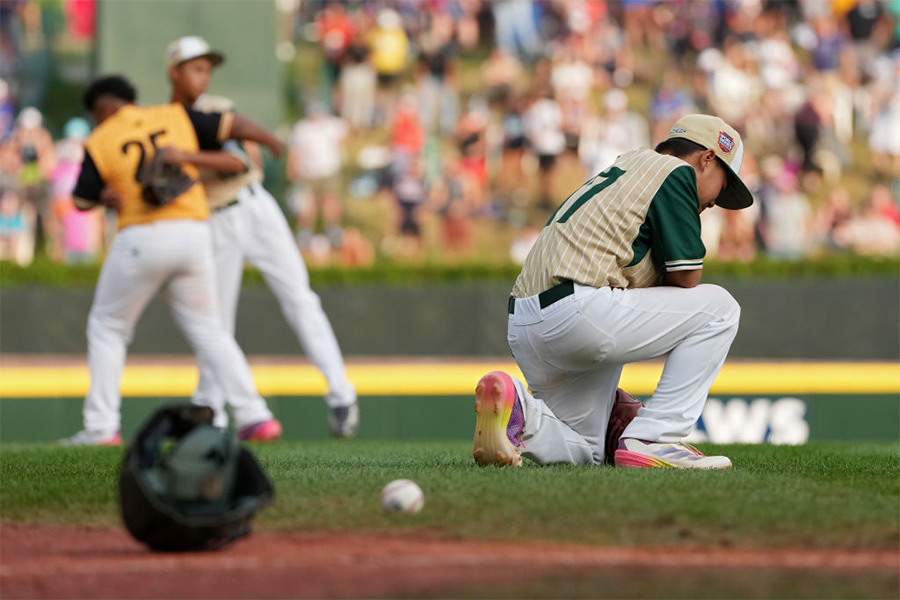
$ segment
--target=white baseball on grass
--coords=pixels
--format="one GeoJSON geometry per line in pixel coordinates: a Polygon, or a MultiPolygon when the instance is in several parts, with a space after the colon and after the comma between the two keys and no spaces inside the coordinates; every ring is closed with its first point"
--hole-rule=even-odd
{"type": "Polygon", "coordinates": [[[384,509],[389,512],[401,512],[416,513],[420,511],[424,504],[424,496],[422,490],[414,481],[407,479],[397,479],[387,484],[383,489],[381,496],[381,503],[384,509]]]}

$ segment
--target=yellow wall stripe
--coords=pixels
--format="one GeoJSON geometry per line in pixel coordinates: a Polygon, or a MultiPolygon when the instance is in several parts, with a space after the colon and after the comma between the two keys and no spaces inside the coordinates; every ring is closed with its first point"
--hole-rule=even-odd
{"type": "MultiPolygon", "coordinates": [[[[731,362],[726,364],[712,388],[711,394],[753,395],[758,394],[900,394],[900,363],[890,362],[731,362]]],[[[471,395],[479,378],[488,371],[498,369],[521,377],[521,373],[513,361],[405,361],[381,363],[350,362],[347,373],[361,396],[398,395],[471,395]]],[[[0,370],[0,398],[83,397],[89,389],[88,366],[15,366],[1,365],[0,370]]],[[[197,381],[197,372],[193,365],[134,364],[126,367],[122,382],[122,396],[153,397],[189,397],[197,381]]],[[[309,364],[256,364],[252,369],[260,393],[265,396],[319,396],[325,393],[325,383],[320,373],[309,364]]],[[[636,395],[652,395],[663,367],[661,361],[626,365],[620,386],[636,395]]]]}

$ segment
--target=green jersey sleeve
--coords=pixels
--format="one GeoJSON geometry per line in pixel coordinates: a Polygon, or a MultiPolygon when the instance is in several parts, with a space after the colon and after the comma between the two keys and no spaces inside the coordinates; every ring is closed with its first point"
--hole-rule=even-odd
{"type": "Polygon", "coordinates": [[[651,202],[647,215],[645,224],[649,230],[651,255],[657,270],[667,272],[702,269],[706,250],[701,238],[701,225],[699,215],[699,203],[695,172],[689,165],[679,167],[672,171],[660,187],[651,202]]]}

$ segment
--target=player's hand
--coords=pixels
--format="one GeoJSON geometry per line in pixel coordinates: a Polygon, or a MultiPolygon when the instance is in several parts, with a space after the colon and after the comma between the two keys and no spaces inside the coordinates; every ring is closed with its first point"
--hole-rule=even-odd
{"type": "Polygon", "coordinates": [[[283,154],[285,148],[285,144],[281,140],[276,137],[272,136],[273,138],[268,146],[274,158],[277,159],[283,154]]]}
{"type": "Polygon", "coordinates": [[[100,202],[105,206],[113,209],[117,211],[121,210],[123,202],[122,197],[115,189],[108,185],[103,188],[100,194],[100,202]]]}

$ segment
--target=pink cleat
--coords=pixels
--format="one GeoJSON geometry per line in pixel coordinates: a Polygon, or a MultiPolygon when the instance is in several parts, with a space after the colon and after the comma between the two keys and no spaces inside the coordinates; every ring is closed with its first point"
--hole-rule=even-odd
{"type": "Polygon", "coordinates": [[[483,376],[477,385],[475,406],[476,418],[476,428],[474,438],[473,457],[478,465],[521,466],[521,440],[524,427],[524,414],[511,377],[504,372],[494,371],[483,376]]]}
{"type": "Polygon", "coordinates": [[[282,424],[276,419],[274,418],[264,421],[241,428],[238,434],[239,441],[261,441],[265,442],[278,440],[282,434],[282,424]]]}
{"type": "Polygon", "coordinates": [[[732,464],[726,456],[706,456],[693,446],[684,442],[674,443],[658,443],[628,438],[621,438],[615,454],[615,465],[622,467],[654,468],[713,469],[724,469],[731,468],[732,464]]]}

